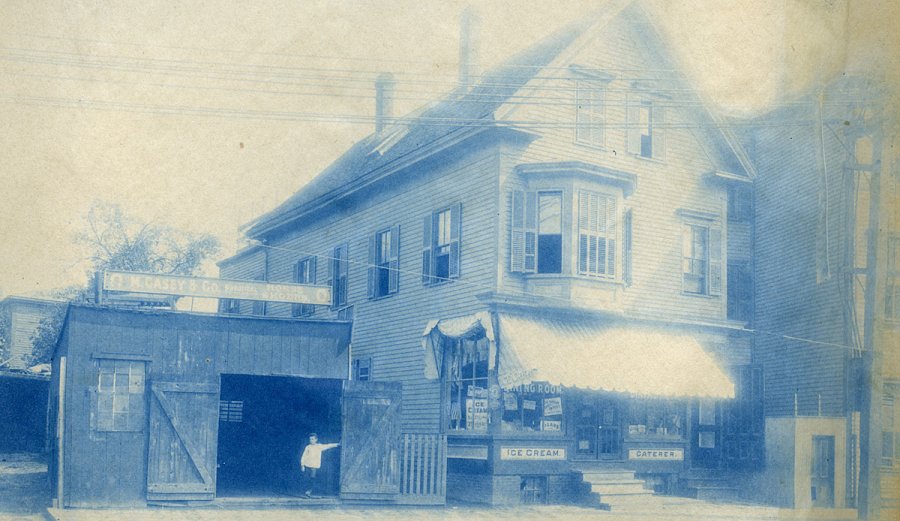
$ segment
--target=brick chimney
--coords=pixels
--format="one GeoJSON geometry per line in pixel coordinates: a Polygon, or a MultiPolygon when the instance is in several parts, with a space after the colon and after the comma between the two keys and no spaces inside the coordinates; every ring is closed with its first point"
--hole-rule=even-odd
{"type": "Polygon", "coordinates": [[[375,130],[376,134],[381,134],[390,121],[393,116],[393,106],[394,88],[396,83],[394,77],[391,73],[382,73],[376,78],[375,87],[376,92],[375,103],[375,130]]]}
{"type": "Polygon", "coordinates": [[[479,51],[480,29],[481,22],[480,18],[472,7],[467,7],[461,15],[460,24],[459,79],[459,90],[463,93],[467,92],[477,83],[480,72],[479,67],[479,51]]]}

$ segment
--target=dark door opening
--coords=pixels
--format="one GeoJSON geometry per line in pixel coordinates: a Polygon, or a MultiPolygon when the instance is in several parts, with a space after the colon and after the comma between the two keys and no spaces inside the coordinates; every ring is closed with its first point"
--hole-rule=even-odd
{"type": "MultiPolygon", "coordinates": [[[[340,443],[341,433],[341,380],[291,377],[224,374],[221,378],[220,394],[216,492],[218,496],[301,496],[306,488],[300,470],[300,458],[311,432],[317,433],[320,443],[340,443]]],[[[338,495],[340,448],[324,451],[318,478],[318,490],[325,495],[338,495]]]]}
{"type": "Polygon", "coordinates": [[[721,461],[721,434],[722,416],[719,402],[701,399],[696,401],[693,406],[691,443],[692,465],[699,468],[719,468],[721,461]]]}
{"type": "Polygon", "coordinates": [[[622,436],[620,411],[621,403],[614,399],[583,395],[578,403],[575,421],[576,439],[576,457],[580,459],[602,459],[615,460],[621,458],[621,440],[622,436]]]}

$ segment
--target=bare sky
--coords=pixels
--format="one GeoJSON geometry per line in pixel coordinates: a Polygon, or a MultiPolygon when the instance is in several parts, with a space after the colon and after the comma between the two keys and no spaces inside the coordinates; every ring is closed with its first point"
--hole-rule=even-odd
{"type": "MultiPolygon", "coordinates": [[[[221,237],[227,256],[237,247],[238,227],[284,200],[353,143],[371,132],[374,76],[388,70],[398,78],[398,114],[411,110],[449,90],[457,69],[459,14],[468,3],[460,0],[184,2],[146,0],[126,3],[0,0],[0,227],[0,294],[37,294],[82,280],[85,266],[70,237],[81,228],[83,217],[94,198],[118,203],[131,215],[221,237]]],[[[884,2],[808,1],[649,1],[645,4],[671,42],[688,76],[719,111],[748,115],[768,108],[782,96],[798,92],[833,74],[851,54],[857,60],[889,47],[883,36],[890,33],[884,2]]],[[[481,60],[487,67],[591,10],[597,2],[529,1],[473,1],[482,19],[481,60]]]]}

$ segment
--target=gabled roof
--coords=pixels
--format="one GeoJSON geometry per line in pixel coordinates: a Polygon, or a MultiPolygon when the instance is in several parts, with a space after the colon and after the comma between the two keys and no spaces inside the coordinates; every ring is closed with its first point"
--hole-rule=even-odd
{"type": "Polygon", "coordinates": [[[494,125],[493,112],[513,95],[591,26],[597,18],[591,17],[572,24],[552,34],[483,75],[481,82],[466,93],[453,92],[440,101],[396,122],[394,128],[390,128],[381,134],[372,134],[358,142],[310,182],[279,206],[249,224],[246,234],[252,238],[259,238],[305,212],[304,207],[324,197],[335,194],[388,170],[408,156],[448,137],[461,133],[481,131],[494,125]],[[385,146],[386,139],[396,141],[385,146]]]}
{"type": "MultiPolygon", "coordinates": [[[[495,120],[495,112],[503,106],[529,82],[538,77],[544,68],[563,60],[572,47],[590,36],[590,29],[602,22],[609,13],[599,9],[593,15],[569,25],[545,38],[483,75],[480,83],[467,92],[453,92],[437,102],[400,119],[380,134],[372,134],[355,144],[338,159],[283,203],[245,226],[247,236],[253,239],[262,239],[300,217],[321,208],[334,198],[344,195],[377,179],[408,163],[440,149],[442,144],[451,143],[485,130],[502,126],[515,128],[515,123],[495,120]]],[[[726,125],[702,104],[696,115],[706,138],[711,145],[721,167],[738,176],[746,177],[753,167],[744,158],[736,137],[730,135],[726,125]]],[[[666,52],[661,38],[654,28],[647,32],[645,41],[664,61],[673,62],[672,57],[666,52]]],[[[631,2],[623,1],[610,11],[617,13],[631,2]]],[[[631,12],[648,22],[649,18],[638,8],[631,12]]]]}

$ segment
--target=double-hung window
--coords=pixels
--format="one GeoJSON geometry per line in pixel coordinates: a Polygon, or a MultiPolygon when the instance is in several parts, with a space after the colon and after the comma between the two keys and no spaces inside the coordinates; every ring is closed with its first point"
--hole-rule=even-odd
{"type": "MultiPolygon", "coordinates": [[[[295,283],[302,284],[307,284],[311,285],[316,283],[316,256],[311,256],[300,260],[295,264],[293,278],[295,283]]],[[[292,304],[292,316],[309,316],[313,314],[315,310],[315,306],[311,304],[292,304]]]]}
{"type": "Polygon", "coordinates": [[[396,293],[399,288],[399,225],[376,233],[369,238],[368,298],[379,298],[396,293]]]}
{"type": "Polygon", "coordinates": [[[892,321],[900,321],[900,236],[893,236],[888,239],[888,256],[887,285],[885,297],[885,319],[892,321]]]}
{"type": "Polygon", "coordinates": [[[890,393],[886,393],[883,398],[882,405],[882,436],[881,467],[900,467],[900,434],[900,418],[896,417],[900,409],[900,399],[895,395],[890,393]]]}
{"type": "Polygon", "coordinates": [[[328,270],[329,284],[332,289],[332,309],[346,306],[348,302],[348,278],[349,268],[348,245],[345,243],[333,248],[328,264],[328,270]]]}
{"type": "Polygon", "coordinates": [[[91,426],[94,431],[132,432],[141,431],[145,422],[145,361],[120,360],[116,359],[97,359],[97,379],[96,386],[93,390],[93,413],[91,419],[91,426]]]}
{"type": "Polygon", "coordinates": [[[630,153],[646,158],[663,159],[665,150],[665,110],[658,103],[642,97],[632,96],[628,98],[627,121],[627,149],[630,153]]]}
{"type": "Polygon", "coordinates": [[[722,289],[721,228],[715,224],[685,223],[682,229],[682,260],[683,292],[690,294],[715,296],[721,294],[722,289]]]}
{"type": "Polygon", "coordinates": [[[616,242],[617,214],[616,197],[585,190],[581,190],[578,195],[578,274],[614,279],[616,275],[616,242]]]}
{"type": "Polygon", "coordinates": [[[423,230],[423,273],[423,284],[430,285],[460,277],[461,204],[457,204],[448,208],[442,209],[425,216],[423,230]]]}
{"type": "Polygon", "coordinates": [[[604,129],[605,119],[604,96],[605,92],[603,83],[595,81],[579,80],[576,84],[576,127],[575,139],[577,143],[599,146],[604,145],[604,129]]]}
{"type": "Polygon", "coordinates": [[[511,260],[511,271],[527,273],[562,273],[563,224],[562,222],[563,194],[559,191],[547,191],[533,192],[513,191],[512,196],[511,260]]]}

